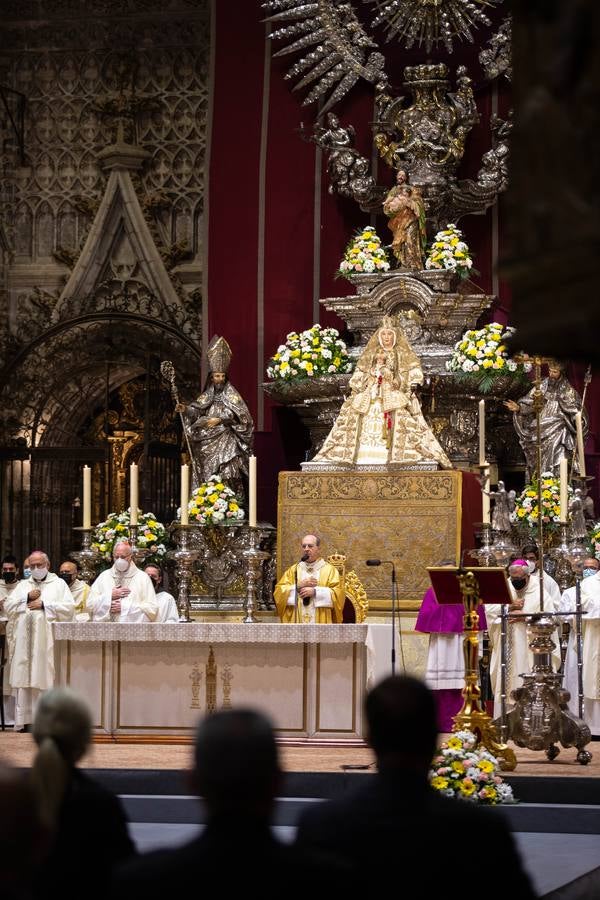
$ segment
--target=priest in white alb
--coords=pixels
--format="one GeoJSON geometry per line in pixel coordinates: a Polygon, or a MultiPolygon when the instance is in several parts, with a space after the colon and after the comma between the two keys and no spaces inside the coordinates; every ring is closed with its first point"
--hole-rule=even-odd
{"type": "Polygon", "coordinates": [[[15,730],[24,730],[32,724],[36,705],[41,693],[54,686],[54,645],[52,623],[72,621],[74,614],[74,603],[70,590],[62,579],[49,571],[50,561],[43,551],[35,550],[29,556],[30,576],[20,582],[5,600],[5,611],[8,619],[9,649],[10,667],[8,673],[9,685],[16,694],[15,715],[15,730]]]}
{"type": "Polygon", "coordinates": [[[157,621],[158,605],[153,584],[148,575],[137,567],[132,557],[132,546],[126,541],[118,541],[113,548],[113,566],[99,575],[92,585],[87,601],[87,609],[93,621],[108,621],[132,623],[145,623],[157,621]]]}
{"type": "Polygon", "coordinates": [[[308,534],[303,537],[301,544],[302,557],[300,561],[287,569],[276,584],[274,596],[280,620],[284,623],[341,623],[343,618],[344,597],[339,573],[336,568],[322,558],[320,552],[320,538],[313,534],[308,534]]]}
{"type": "MultiPolygon", "coordinates": [[[[583,619],[583,676],[584,718],[594,736],[600,735],[600,571],[582,579],[581,586],[581,602],[582,610],[586,613],[583,619]]],[[[585,562],[589,567],[589,560],[585,562]]]]}
{"type": "MultiPolygon", "coordinates": [[[[506,689],[507,709],[515,705],[510,693],[522,685],[521,674],[532,671],[533,657],[528,645],[527,628],[528,620],[522,615],[539,612],[541,608],[540,601],[540,580],[531,576],[527,560],[517,559],[509,567],[509,587],[512,600],[506,611],[509,615],[507,623],[507,662],[506,689]]],[[[494,696],[494,717],[501,715],[501,604],[486,604],[486,611],[488,629],[492,643],[492,650],[490,664],[490,674],[494,696]]],[[[560,665],[560,643],[557,631],[553,636],[555,646],[552,657],[554,667],[557,672],[560,665]]],[[[543,598],[545,612],[556,612],[554,599],[544,591],[543,598]]]]}

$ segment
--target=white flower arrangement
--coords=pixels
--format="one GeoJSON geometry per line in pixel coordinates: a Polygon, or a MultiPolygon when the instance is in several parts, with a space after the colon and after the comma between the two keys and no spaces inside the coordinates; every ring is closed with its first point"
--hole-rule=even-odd
{"type": "Polygon", "coordinates": [[[217,475],[212,475],[207,481],[203,483],[193,492],[188,505],[189,520],[199,525],[222,524],[236,524],[245,518],[245,512],[241,506],[233,490],[226,485],[217,475]]]}
{"type": "Polygon", "coordinates": [[[493,322],[479,329],[465,331],[460,341],[456,343],[451,357],[446,364],[446,369],[459,377],[478,376],[480,390],[486,393],[492,386],[495,378],[499,375],[508,375],[524,380],[526,372],[532,367],[527,363],[519,363],[509,357],[505,341],[516,332],[513,327],[493,322]]]}
{"type": "Polygon", "coordinates": [[[353,365],[348,355],[346,344],[340,339],[338,331],[334,328],[322,328],[318,323],[311,328],[300,333],[292,332],[287,335],[285,344],[280,345],[270,361],[266,371],[269,378],[276,380],[291,381],[331,374],[351,372],[353,365]]]}
{"type": "Polygon", "coordinates": [[[343,259],[339,265],[338,274],[345,276],[349,274],[383,272],[390,270],[390,264],[386,252],[374,227],[368,226],[358,231],[346,248],[343,259]]]}
{"type": "MultiPolygon", "coordinates": [[[[560,479],[554,476],[552,472],[542,472],[542,518],[545,528],[555,529],[559,526],[561,514],[560,501],[560,479]]],[[[538,499],[538,480],[535,476],[515,500],[515,508],[511,515],[512,522],[537,529],[539,516],[538,499]]],[[[572,497],[573,489],[569,484],[568,489],[568,497],[572,497]]]]}
{"type": "Polygon", "coordinates": [[[588,544],[591,554],[598,559],[600,559],[600,522],[596,522],[591,528],[588,533],[588,544]]]}
{"type": "Polygon", "coordinates": [[[453,734],[442,746],[433,761],[429,776],[431,786],[443,795],[481,804],[491,805],[515,803],[512,787],[499,775],[499,761],[481,745],[477,746],[477,736],[469,731],[460,731],[453,734]]]}
{"type": "Polygon", "coordinates": [[[468,246],[463,239],[463,232],[450,222],[444,230],[438,231],[428,251],[425,263],[425,268],[430,270],[437,269],[455,272],[460,278],[464,279],[474,272],[473,263],[468,246]]]}
{"type": "MultiPolygon", "coordinates": [[[[130,540],[130,509],[117,513],[111,512],[106,520],[95,527],[92,538],[91,547],[99,553],[105,561],[111,561],[113,548],[117,540],[130,540]]],[[[168,534],[164,525],[157,520],[152,512],[139,514],[136,547],[147,551],[146,562],[160,562],[166,556],[169,544],[168,534]]]]}

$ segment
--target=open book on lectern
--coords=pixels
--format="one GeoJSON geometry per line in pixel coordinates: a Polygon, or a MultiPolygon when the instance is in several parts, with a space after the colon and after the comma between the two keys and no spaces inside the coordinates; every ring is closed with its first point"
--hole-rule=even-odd
{"type": "Polygon", "coordinates": [[[472,571],[479,585],[479,603],[486,604],[510,604],[512,600],[505,568],[501,567],[471,567],[467,569],[456,567],[428,567],[427,569],[438,604],[463,604],[463,598],[461,593],[459,580],[457,576],[472,571]]]}

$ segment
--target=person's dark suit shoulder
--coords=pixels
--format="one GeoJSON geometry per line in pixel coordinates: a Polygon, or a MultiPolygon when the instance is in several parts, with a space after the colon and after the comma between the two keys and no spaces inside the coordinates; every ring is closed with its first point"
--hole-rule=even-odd
{"type": "Polygon", "coordinates": [[[451,885],[452,871],[459,873],[467,848],[497,862],[491,896],[512,896],[527,899],[534,897],[529,878],[524,871],[513,838],[499,810],[478,807],[469,802],[445,798],[425,784],[415,785],[377,775],[372,777],[365,776],[365,782],[345,797],[313,806],[303,812],[299,820],[296,841],[298,848],[327,852],[347,861],[366,877],[367,886],[384,885],[390,873],[385,865],[371,866],[365,875],[364,868],[368,859],[387,860],[396,868],[399,863],[418,875],[415,897],[423,897],[447,890],[451,885]]]}

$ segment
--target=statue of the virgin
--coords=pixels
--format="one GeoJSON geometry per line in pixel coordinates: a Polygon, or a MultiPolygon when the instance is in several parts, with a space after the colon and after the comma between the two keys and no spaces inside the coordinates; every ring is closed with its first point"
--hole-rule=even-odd
{"type": "Polygon", "coordinates": [[[386,317],[379,328],[369,340],[359,360],[350,381],[351,394],[344,402],[332,429],[313,462],[339,465],[364,466],[434,462],[443,468],[452,468],[451,463],[423,416],[419,401],[412,388],[422,383],[423,375],[419,359],[410,346],[401,328],[397,327],[386,317]]]}

